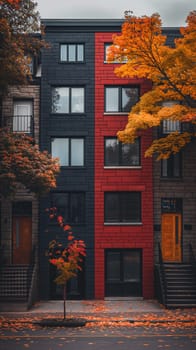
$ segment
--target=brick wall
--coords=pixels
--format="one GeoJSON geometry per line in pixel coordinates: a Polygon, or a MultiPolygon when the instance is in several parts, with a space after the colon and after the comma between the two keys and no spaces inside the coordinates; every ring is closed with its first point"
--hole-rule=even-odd
{"type": "MultiPolygon", "coordinates": [[[[14,99],[31,99],[33,102],[34,130],[34,135],[36,142],[39,142],[39,128],[40,106],[40,87],[37,85],[23,85],[19,86],[10,86],[7,94],[2,101],[2,114],[4,119],[9,118],[13,116],[13,105],[14,99]]],[[[6,264],[12,264],[12,200],[3,200],[1,207],[1,244],[3,247],[3,259],[6,264]]],[[[32,246],[38,243],[38,222],[39,218],[38,211],[38,201],[33,194],[28,192],[22,185],[18,185],[18,190],[13,200],[16,201],[32,201],[32,246]]]]}
{"type": "Polygon", "coordinates": [[[196,253],[196,192],[196,141],[196,140],[194,140],[186,146],[182,152],[182,177],[177,179],[161,179],[161,162],[154,161],[153,171],[154,175],[154,222],[158,229],[154,232],[155,242],[155,262],[158,262],[158,258],[157,243],[161,241],[161,198],[178,198],[182,199],[182,240],[181,244],[182,250],[182,261],[187,262],[189,261],[189,243],[192,243],[193,247],[196,253]]]}
{"type": "MultiPolygon", "coordinates": [[[[82,225],[73,225],[73,231],[76,238],[85,240],[87,248],[87,254],[85,264],[85,298],[92,298],[94,291],[94,256],[93,252],[94,244],[94,237],[93,233],[94,227],[94,128],[94,34],[82,31],[78,32],[69,28],[65,32],[64,28],[59,27],[55,34],[46,28],[46,39],[51,45],[50,50],[44,50],[42,56],[41,111],[41,148],[51,151],[51,139],[55,137],[83,137],[85,140],[85,167],[62,167],[58,179],[56,191],[65,192],[85,192],[85,198],[86,222],[82,225]],[[80,86],[85,87],[85,113],[77,115],[65,114],[57,115],[51,114],[51,91],[53,86],[80,86]],[[73,43],[83,43],[85,46],[85,63],[64,63],[60,62],[60,43],[73,43]]],[[[41,201],[41,213],[40,232],[44,233],[40,237],[40,282],[41,298],[50,298],[50,281],[51,279],[48,260],[44,254],[50,240],[55,238],[56,232],[54,227],[52,234],[46,234],[48,227],[48,223],[45,216],[45,208],[50,207],[50,195],[41,201]]]]}
{"type": "Polygon", "coordinates": [[[136,169],[104,169],[104,136],[116,136],[117,131],[124,128],[127,121],[127,116],[121,115],[104,115],[104,85],[110,85],[135,84],[139,85],[141,94],[148,90],[151,86],[149,82],[141,79],[126,79],[118,78],[114,73],[114,69],[116,65],[104,63],[104,43],[112,41],[112,33],[96,33],[96,37],[95,46],[96,50],[95,75],[95,294],[96,298],[104,298],[104,281],[105,271],[104,252],[106,248],[137,248],[142,249],[143,260],[143,298],[151,298],[153,295],[153,233],[152,174],[152,160],[144,158],[144,151],[151,141],[152,136],[151,132],[141,133],[141,167],[136,169]],[[141,191],[142,195],[142,224],[125,226],[121,225],[104,225],[104,191],[141,191]]]}

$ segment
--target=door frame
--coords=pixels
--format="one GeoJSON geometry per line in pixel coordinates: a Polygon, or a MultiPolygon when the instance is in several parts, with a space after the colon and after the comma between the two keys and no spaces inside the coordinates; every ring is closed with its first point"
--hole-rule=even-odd
{"type": "Polygon", "coordinates": [[[108,248],[106,249],[105,250],[105,277],[104,281],[105,289],[105,297],[141,297],[142,295],[142,283],[143,285],[142,270],[143,266],[142,261],[142,249],[138,248],[108,248]],[[109,290],[109,283],[107,280],[107,256],[108,252],[117,252],[121,255],[119,260],[120,264],[120,278],[119,280],[115,282],[115,281],[110,283],[112,287],[112,283],[114,288],[116,284],[116,287],[121,289],[121,293],[117,295],[110,295],[109,290]],[[123,253],[128,252],[135,252],[137,251],[138,252],[139,260],[139,276],[138,281],[127,281],[123,279],[123,263],[124,265],[123,253]],[[127,295],[126,288],[126,287],[128,284],[132,285],[133,291],[134,292],[127,295]]]}
{"type": "Polygon", "coordinates": [[[162,213],[161,218],[161,247],[162,251],[163,261],[180,263],[181,261],[182,263],[182,214],[180,213],[162,213]],[[168,244],[164,244],[166,239],[166,236],[164,236],[164,226],[163,222],[164,218],[168,218],[167,217],[172,219],[173,231],[172,229],[170,242],[171,246],[170,254],[167,255],[165,252],[168,248],[168,244]]]}
{"type": "MultiPolygon", "coordinates": [[[[32,202],[30,201],[15,201],[17,202],[12,202],[12,233],[11,231],[12,237],[12,264],[17,265],[27,265],[31,263],[32,253],[32,233],[33,235],[32,228],[32,202]],[[14,253],[14,249],[16,244],[20,244],[20,239],[22,244],[22,248],[24,249],[23,245],[28,244],[26,255],[26,258],[22,259],[22,256],[17,263],[17,258],[15,261],[14,253]],[[15,225],[17,218],[20,225],[21,222],[21,226],[23,230],[28,230],[28,236],[29,240],[25,242],[25,237],[24,235],[20,237],[20,232],[16,232],[16,228],[15,225]],[[18,239],[18,243],[16,242],[18,239]]],[[[17,228],[20,230],[20,227],[17,228]]]]}

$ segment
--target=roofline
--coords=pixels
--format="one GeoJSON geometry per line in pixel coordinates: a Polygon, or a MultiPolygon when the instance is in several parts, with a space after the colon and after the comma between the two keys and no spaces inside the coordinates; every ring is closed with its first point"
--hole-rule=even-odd
{"type": "MultiPolygon", "coordinates": [[[[51,32],[55,31],[56,32],[60,31],[69,32],[79,32],[77,31],[81,30],[84,32],[120,32],[121,30],[122,24],[123,24],[125,20],[124,18],[120,19],[114,19],[116,18],[110,19],[74,19],[70,18],[60,19],[49,19],[45,18],[47,19],[41,19],[41,22],[45,28],[45,32],[51,32]]],[[[162,29],[163,33],[167,33],[172,35],[172,33],[175,33],[179,35],[180,31],[180,27],[162,27],[162,29]]]]}
{"type": "Polygon", "coordinates": [[[62,19],[51,19],[43,18],[45,19],[41,19],[41,21],[44,25],[51,26],[51,25],[54,26],[78,26],[102,26],[120,25],[124,22],[124,18],[120,19],[74,19],[70,18],[62,19]]]}
{"type": "MultiPolygon", "coordinates": [[[[79,19],[66,18],[62,19],[52,18],[44,18],[40,21],[46,26],[77,26],[75,27],[82,26],[108,26],[121,25],[125,22],[124,18],[120,19],[115,18],[105,19],[79,19]]],[[[179,30],[180,27],[164,27],[166,26],[162,27],[163,30],[179,30]]]]}

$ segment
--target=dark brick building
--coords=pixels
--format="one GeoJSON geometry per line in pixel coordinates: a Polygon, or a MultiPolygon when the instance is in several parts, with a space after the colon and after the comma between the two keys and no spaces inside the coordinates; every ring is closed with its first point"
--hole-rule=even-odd
{"type": "Polygon", "coordinates": [[[87,246],[87,253],[83,275],[69,287],[69,297],[100,298],[115,296],[135,296],[149,298],[153,298],[153,238],[152,161],[144,158],[144,151],[152,138],[151,131],[143,134],[135,145],[125,147],[117,141],[116,132],[125,125],[130,108],[144,92],[151,88],[151,84],[143,80],[120,79],[115,76],[114,71],[115,64],[106,64],[106,51],[112,40],[112,34],[120,31],[122,21],[114,20],[105,21],[101,20],[43,20],[47,40],[52,47],[42,53],[41,114],[41,148],[50,150],[52,155],[60,157],[62,166],[57,189],[41,203],[40,240],[40,284],[41,298],[56,298],[58,293],[51,281],[54,275],[49,269],[48,262],[44,254],[48,241],[59,234],[55,226],[49,225],[49,232],[46,232],[48,223],[44,215],[44,208],[53,205],[61,208],[61,212],[72,226],[77,237],[84,239],[87,246]]]}
{"type": "MultiPolygon", "coordinates": [[[[192,272],[191,247],[196,250],[196,191],[195,140],[179,154],[161,162],[144,157],[145,151],[160,130],[141,132],[137,141],[133,144],[125,145],[118,141],[116,134],[118,130],[123,129],[127,121],[127,116],[131,108],[145,92],[152,88],[151,82],[143,79],[131,79],[119,78],[113,73],[117,63],[107,64],[107,48],[111,45],[113,34],[121,31],[122,20],[52,20],[41,20],[45,27],[45,39],[51,47],[43,50],[41,59],[42,63],[41,80],[36,80],[32,86],[12,87],[4,101],[2,107],[4,117],[12,115],[13,105],[24,99],[27,104],[33,106],[34,126],[34,135],[42,150],[47,150],[55,157],[59,157],[61,168],[56,189],[38,203],[32,196],[24,192],[22,196],[16,197],[16,204],[4,202],[1,207],[1,245],[5,245],[6,265],[11,264],[15,266],[13,259],[13,246],[12,220],[20,215],[18,202],[30,203],[30,207],[26,206],[26,216],[31,218],[31,250],[35,244],[39,249],[39,256],[35,266],[34,290],[38,292],[37,299],[62,299],[62,290],[54,282],[56,271],[49,265],[46,251],[50,240],[55,239],[63,241],[64,235],[56,224],[48,219],[46,208],[56,207],[67,223],[71,225],[76,238],[85,240],[87,252],[82,272],[69,283],[67,297],[71,299],[114,298],[128,297],[147,298],[156,297],[166,305],[171,295],[179,300],[172,305],[177,306],[189,300],[191,305],[196,305],[196,284],[192,272]],[[166,284],[163,272],[167,268],[173,269],[166,284]],[[170,284],[174,289],[167,291],[162,287],[170,284]]],[[[180,35],[177,28],[163,28],[164,32],[167,36],[167,44],[172,46],[174,38],[180,35]]],[[[179,128],[178,123],[168,124],[166,120],[165,128],[166,132],[171,132],[170,127],[179,128]]]]}

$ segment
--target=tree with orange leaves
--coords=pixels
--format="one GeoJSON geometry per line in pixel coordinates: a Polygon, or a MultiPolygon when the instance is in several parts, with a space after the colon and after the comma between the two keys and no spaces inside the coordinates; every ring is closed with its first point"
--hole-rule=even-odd
{"type": "Polygon", "coordinates": [[[56,187],[56,177],[61,169],[57,158],[52,158],[50,154],[46,151],[40,151],[32,138],[24,134],[10,132],[6,129],[0,129],[0,196],[5,197],[13,196],[17,191],[19,183],[23,185],[28,190],[38,195],[42,195],[48,192],[52,188],[56,187]]]}
{"type": "Polygon", "coordinates": [[[0,0],[0,74],[0,94],[7,90],[6,89],[8,85],[19,84],[23,84],[31,78],[31,74],[29,65],[30,56],[37,56],[39,53],[41,48],[47,46],[45,42],[36,34],[41,33],[40,20],[39,14],[36,10],[37,5],[34,1],[28,0],[0,0]]]}
{"type": "Polygon", "coordinates": [[[59,285],[63,285],[64,310],[64,321],[66,317],[66,288],[68,280],[72,278],[77,276],[78,271],[82,271],[81,264],[86,254],[85,244],[83,240],[75,240],[72,230],[70,226],[64,222],[63,216],[57,214],[57,208],[51,208],[46,210],[49,212],[49,219],[56,220],[58,224],[66,235],[67,240],[67,244],[65,245],[60,242],[53,240],[49,243],[49,248],[47,252],[47,255],[49,259],[50,264],[54,265],[57,270],[57,276],[54,282],[59,285]]]}
{"type": "Polygon", "coordinates": [[[179,151],[196,136],[196,37],[196,12],[194,11],[189,14],[186,21],[187,25],[180,29],[179,37],[174,40],[174,46],[169,46],[166,42],[167,38],[162,32],[160,15],[154,14],[150,17],[145,16],[141,17],[134,16],[127,10],[120,35],[114,35],[108,58],[109,62],[117,61],[120,63],[124,62],[126,56],[126,63],[122,64],[115,69],[115,73],[121,77],[127,77],[131,78],[135,77],[148,79],[152,81],[152,90],[144,94],[130,112],[128,117],[128,121],[125,129],[118,132],[118,138],[125,143],[132,143],[139,134],[140,130],[161,126],[164,121],[169,121],[177,122],[180,126],[179,130],[175,130],[164,137],[155,139],[151,145],[146,151],[145,156],[157,155],[157,159],[165,159],[179,151]]]}

